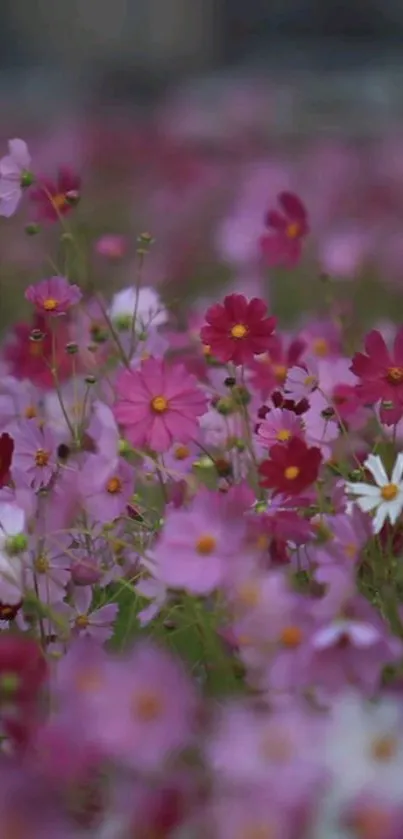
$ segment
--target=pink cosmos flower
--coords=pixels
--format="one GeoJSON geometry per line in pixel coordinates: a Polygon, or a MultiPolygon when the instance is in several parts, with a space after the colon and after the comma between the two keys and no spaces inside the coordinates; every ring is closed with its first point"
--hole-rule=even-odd
{"type": "Polygon", "coordinates": [[[33,180],[29,173],[31,158],[26,143],[20,139],[13,139],[8,142],[9,154],[3,157],[0,161],[0,215],[8,218],[12,216],[16,210],[21,199],[24,185],[28,185],[33,180]],[[24,184],[24,179],[27,179],[27,184],[24,184]]]}
{"type": "Polygon", "coordinates": [[[372,695],[379,687],[384,667],[400,659],[402,654],[402,641],[389,634],[387,626],[372,605],[362,595],[357,595],[345,608],[344,613],[316,630],[310,637],[311,655],[306,667],[312,680],[330,697],[348,685],[353,685],[368,695],[372,695]]]}
{"type": "Polygon", "coordinates": [[[116,420],[121,425],[128,440],[135,447],[147,447],[157,452],[166,452],[175,441],[187,442],[197,434],[199,417],[206,411],[207,399],[198,387],[196,379],[187,373],[183,366],[170,366],[164,361],[152,357],[142,362],[139,370],[124,370],[117,376],[116,387],[117,399],[114,410],[116,420]]]}
{"type": "Polygon", "coordinates": [[[135,647],[128,658],[111,660],[104,671],[102,688],[88,696],[89,720],[89,730],[105,756],[122,761],[132,768],[149,771],[159,771],[164,763],[178,751],[191,744],[194,733],[198,700],[192,683],[178,660],[174,659],[165,651],[147,642],[143,642],[135,647]]]}
{"type": "Polygon", "coordinates": [[[331,454],[331,445],[339,436],[339,427],[331,405],[326,397],[320,391],[314,391],[310,397],[310,405],[309,410],[303,415],[307,444],[317,446],[321,449],[324,458],[329,458],[331,454]]]}
{"type": "Polygon", "coordinates": [[[278,195],[278,202],[282,211],[270,210],[267,214],[265,222],[270,231],[261,237],[260,244],[264,258],[268,265],[283,265],[287,267],[293,267],[299,261],[302,250],[302,240],[309,234],[309,228],[306,209],[302,202],[294,193],[283,192],[278,195]]]}
{"type": "Polygon", "coordinates": [[[268,413],[263,421],[259,424],[257,433],[262,446],[269,449],[273,445],[277,443],[286,443],[293,437],[304,438],[304,426],[301,418],[291,411],[284,410],[280,408],[275,408],[268,413]]]}
{"type": "Polygon", "coordinates": [[[304,368],[299,366],[293,366],[288,371],[284,386],[287,396],[297,402],[308,397],[318,386],[319,382],[317,365],[313,359],[308,366],[304,368]]]}
{"type": "Polygon", "coordinates": [[[35,285],[29,286],[25,293],[25,298],[34,305],[36,309],[40,314],[52,316],[59,316],[67,313],[70,308],[81,300],[82,294],[77,285],[71,285],[64,276],[54,276],[49,279],[44,280],[35,285]]]}
{"type": "Polygon", "coordinates": [[[79,490],[84,508],[92,517],[95,521],[104,523],[113,521],[124,513],[134,490],[134,479],[133,468],[122,458],[116,459],[114,463],[99,456],[90,454],[80,471],[79,480],[79,490]]]}
{"type": "Polygon", "coordinates": [[[42,221],[48,220],[54,222],[58,220],[60,215],[64,216],[65,214],[69,213],[78,202],[80,197],[81,178],[67,167],[61,167],[58,172],[57,179],[42,178],[37,180],[37,185],[31,193],[31,199],[36,205],[38,219],[42,221]]]}
{"type": "Polygon", "coordinates": [[[57,611],[63,617],[67,619],[70,625],[73,637],[85,637],[93,640],[100,644],[105,643],[113,635],[113,627],[117,614],[119,608],[117,603],[109,603],[95,610],[91,608],[92,604],[93,594],[91,587],[87,586],[76,587],[73,594],[72,604],[62,603],[57,605],[57,611]]]}
{"type": "Polygon", "coordinates": [[[112,261],[118,260],[124,256],[127,248],[126,238],[122,235],[118,234],[105,234],[98,239],[95,244],[95,249],[98,254],[112,261]]]}
{"type": "Polygon", "coordinates": [[[15,445],[13,463],[13,476],[17,483],[26,484],[37,490],[48,485],[57,469],[57,455],[54,437],[51,431],[46,427],[39,427],[35,420],[22,420],[13,433],[15,445]]]}
{"type": "Polygon", "coordinates": [[[154,576],[168,587],[185,590],[195,594],[206,594],[217,588],[223,581],[228,571],[231,557],[239,550],[245,530],[245,525],[241,517],[233,514],[226,508],[227,500],[216,493],[201,490],[187,511],[181,509],[168,512],[162,532],[153,552],[152,565],[154,576]]]}
{"type": "Polygon", "coordinates": [[[34,550],[30,551],[30,555],[25,562],[25,584],[28,589],[35,590],[42,603],[47,604],[61,603],[66,594],[66,587],[71,577],[69,568],[71,559],[60,548],[56,542],[38,540],[34,550]]]}
{"type": "Polygon", "coordinates": [[[318,782],[324,781],[320,750],[323,720],[299,709],[295,704],[266,713],[239,702],[230,704],[217,713],[211,739],[207,744],[206,752],[209,765],[218,784],[229,784],[243,789],[262,784],[274,794],[275,800],[288,809],[307,802],[307,795],[318,797],[318,782]]]}
{"type": "Polygon", "coordinates": [[[283,335],[274,335],[271,336],[267,352],[255,358],[249,366],[251,373],[251,383],[260,393],[262,399],[266,400],[271,394],[275,390],[283,387],[286,379],[289,368],[300,362],[301,357],[305,349],[305,342],[297,338],[291,340],[283,335]]]}
{"type": "Polygon", "coordinates": [[[299,335],[300,339],[304,341],[306,345],[306,349],[304,361],[310,361],[312,356],[317,359],[331,358],[335,356],[339,357],[342,351],[341,340],[341,327],[330,318],[326,319],[311,320],[301,331],[299,335]]]}

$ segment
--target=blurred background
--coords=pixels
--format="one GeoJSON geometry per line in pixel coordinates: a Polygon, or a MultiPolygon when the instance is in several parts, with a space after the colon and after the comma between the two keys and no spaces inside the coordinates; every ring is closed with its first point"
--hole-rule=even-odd
{"type": "Polygon", "coordinates": [[[111,274],[107,256],[102,263],[96,244],[104,234],[122,234],[126,243],[112,270],[114,286],[132,283],[135,270],[135,241],[140,230],[150,230],[156,240],[144,269],[146,283],[162,285],[173,308],[190,296],[215,294],[219,283],[272,297],[278,313],[286,322],[330,299],[322,284],[324,274],[337,281],[337,298],[351,299],[353,294],[368,318],[397,317],[402,305],[403,261],[403,77],[403,0],[67,0],[0,0],[0,138],[5,155],[9,137],[25,137],[30,147],[35,175],[57,177],[58,166],[68,166],[82,181],[79,206],[69,217],[82,255],[59,253],[57,225],[44,224],[39,237],[24,236],[24,226],[36,218],[28,195],[15,217],[0,225],[0,320],[6,327],[19,311],[22,287],[48,272],[58,252],[60,268],[88,287],[95,281],[110,290],[111,274]],[[294,276],[265,271],[259,260],[258,241],[264,230],[264,216],[284,188],[298,193],[308,208],[312,231],[301,270],[294,276]]]}
{"type": "MultiPolygon", "coordinates": [[[[39,0],[34,4],[28,0],[2,0],[0,7],[0,62],[4,97],[25,97],[27,107],[45,109],[70,100],[81,102],[89,96],[96,99],[142,103],[159,94],[169,85],[192,80],[196,87],[204,77],[232,76],[235,71],[256,74],[299,90],[299,110],[306,108],[311,119],[328,121],[344,109],[355,129],[364,118],[368,132],[378,111],[384,118],[396,117],[396,109],[401,110],[401,47],[403,32],[403,0],[247,0],[71,0],[39,0]],[[372,119],[366,114],[370,107],[372,119]]],[[[291,105],[283,90],[283,120],[291,105]]]]}

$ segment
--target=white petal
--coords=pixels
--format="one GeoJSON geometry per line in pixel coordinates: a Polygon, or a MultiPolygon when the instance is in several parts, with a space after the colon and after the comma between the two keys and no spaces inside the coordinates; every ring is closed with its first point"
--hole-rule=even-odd
{"type": "Polygon", "coordinates": [[[352,482],[346,482],[346,488],[348,492],[355,495],[359,495],[371,497],[380,497],[379,487],[364,483],[360,482],[356,483],[352,482]]]}
{"type": "Polygon", "coordinates": [[[344,633],[348,627],[348,622],[344,621],[337,621],[327,626],[315,633],[312,639],[313,648],[320,650],[325,649],[338,641],[344,633]]]}
{"type": "Polygon", "coordinates": [[[390,482],[380,457],[376,455],[371,454],[367,459],[363,465],[370,471],[374,478],[376,482],[379,486],[383,486],[390,482]]]}
{"type": "Polygon", "coordinates": [[[373,510],[381,503],[381,499],[378,497],[369,496],[371,497],[362,497],[355,499],[355,502],[360,508],[363,512],[369,512],[373,510]]]}
{"type": "Polygon", "coordinates": [[[403,453],[398,453],[393,470],[391,480],[391,482],[395,484],[399,484],[402,478],[403,472],[403,453]]]}
{"type": "Polygon", "coordinates": [[[7,535],[13,536],[23,532],[25,524],[25,512],[15,504],[3,503],[5,504],[0,505],[0,526],[7,535]]]}
{"type": "Polygon", "coordinates": [[[13,158],[18,166],[22,169],[29,169],[31,162],[31,157],[28,150],[27,144],[22,139],[16,138],[8,141],[8,145],[10,154],[13,158]]]}
{"type": "Polygon", "coordinates": [[[403,508],[403,494],[401,491],[396,498],[391,502],[389,502],[389,508],[388,512],[391,523],[393,525],[395,524],[403,508]]]}
{"type": "Polygon", "coordinates": [[[389,509],[390,505],[386,503],[382,503],[379,507],[373,522],[373,528],[375,533],[379,533],[382,528],[389,513],[389,509]]]}
{"type": "Polygon", "coordinates": [[[371,624],[358,622],[351,622],[349,626],[349,635],[355,646],[363,648],[370,646],[378,640],[380,636],[378,629],[371,624]]]}

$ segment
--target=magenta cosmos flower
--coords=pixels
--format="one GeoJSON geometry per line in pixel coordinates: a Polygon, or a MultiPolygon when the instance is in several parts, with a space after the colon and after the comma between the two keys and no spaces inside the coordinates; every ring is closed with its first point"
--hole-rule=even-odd
{"type": "Polygon", "coordinates": [[[133,468],[123,458],[119,458],[115,463],[96,455],[90,454],[87,459],[79,476],[79,489],[84,509],[92,516],[95,521],[104,523],[112,521],[125,513],[127,505],[134,491],[134,477],[133,468]]]}
{"type": "Polygon", "coordinates": [[[269,210],[266,217],[266,224],[268,231],[260,240],[261,249],[265,260],[269,266],[280,265],[291,268],[299,261],[302,249],[302,242],[309,232],[306,209],[301,200],[294,193],[283,192],[278,195],[278,202],[281,210],[269,210]]]}
{"type": "Polygon", "coordinates": [[[276,319],[272,316],[267,318],[267,305],[261,298],[255,298],[248,300],[243,294],[231,294],[224,298],[223,303],[215,304],[208,309],[205,316],[206,322],[200,332],[201,340],[215,358],[225,363],[231,361],[238,366],[252,361],[254,357],[267,351],[270,347],[270,340],[276,325],[276,319]]]}
{"type": "Polygon", "coordinates": [[[111,660],[104,670],[104,679],[100,689],[88,697],[89,731],[105,756],[125,763],[129,766],[144,771],[160,771],[165,761],[190,744],[193,738],[198,707],[198,698],[191,681],[179,662],[165,651],[147,642],[142,642],[135,647],[128,658],[111,660]]]}
{"type": "Polygon", "coordinates": [[[39,284],[29,286],[25,293],[25,298],[34,305],[38,312],[45,315],[58,316],[65,314],[71,307],[79,302],[82,296],[81,292],[77,285],[71,285],[64,276],[54,276],[37,283],[39,284]]]}
{"type": "Polygon", "coordinates": [[[13,478],[17,486],[25,483],[37,490],[48,485],[57,468],[57,457],[55,441],[53,435],[49,429],[38,426],[35,420],[23,420],[16,428],[13,434],[14,439],[13,478]]]}
{"type": "Polygon", "coordinates": [[[245,537],[246,525],[242,516],[233,513],[227,507],[226,498],[218,494],[205,490],[200,491],[193,503],[187,510],[172,510],[168,513],[162,533],[155,547],[152,559],[154,564],[153,571],[156,578],[171,588],[185,590],[193,594],[206,595],[224,583],[234,557],[240,549],[245,537]]]}
{"type": "Polygon", "coordinates": [[[206,398],[198,387],[196,378],[186,372],[182,365],[170,366],[164,361],[152,357],[143,361],[137,370],[125,370],[118,375],[116,383],[116,392],[117,398],[114,410],[116,420],[122,427],[127,438],[132,445],[140,448],[147,447],[159,453],[167,451],[176,440],[185,443],[194,437],[198,429],[198,418],[205,413],[207,404],[206,398]]]}
{"type": "Polygon", "coordinates": [[[363,404],[373,405],[381,402],[380,415],[381,421],[387,425],[392,425],[398,422],[403,416],[403,328],[400,328],[396,334],[392,354],[388,349],[384,339],[379,331],[373,330],[366,335],[365,342],[365,353],[359,352],[355,353],[350,370],[360,380],[356,387],[357,394],[363,404]]]}

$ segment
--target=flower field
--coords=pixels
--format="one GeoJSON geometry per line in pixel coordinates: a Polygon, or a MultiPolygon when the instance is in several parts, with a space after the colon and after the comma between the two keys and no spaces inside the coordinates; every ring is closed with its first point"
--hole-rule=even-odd
{"type": "Polygon", "coordinates": [[[274,140],[257,101],[223,101],[220,113],[160,109],[147,118],[110,120],[92,114],[57,131],[4,139],[0,167],[0,741],[0,839],[248,839],[403,839],[403,142],[398,133],[372,142],[321,138],[298,144],[274,140]]]}

